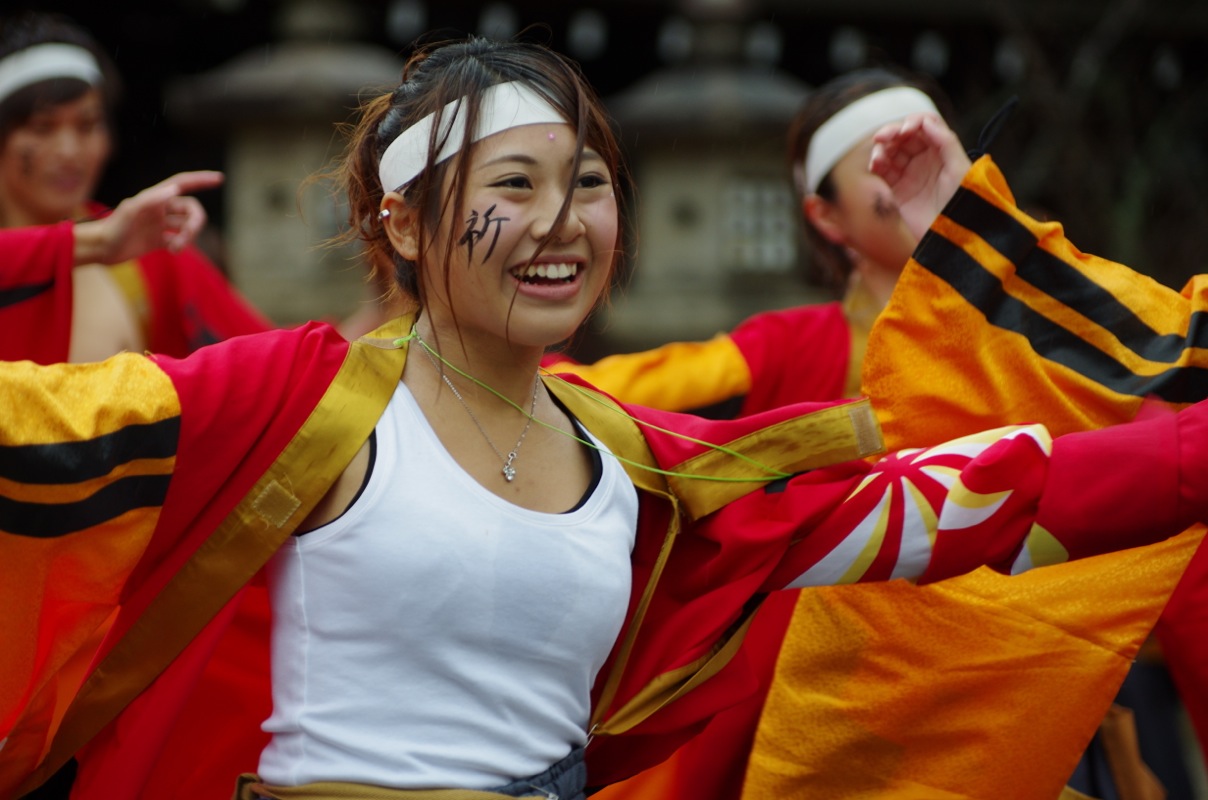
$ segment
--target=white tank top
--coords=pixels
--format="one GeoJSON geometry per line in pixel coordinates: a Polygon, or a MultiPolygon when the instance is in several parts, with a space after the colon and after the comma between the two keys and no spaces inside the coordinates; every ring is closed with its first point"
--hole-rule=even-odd
{"type": "Polygon", "coordinates": [[[360,498],[336,521],[287,542],[268,565],[273,610],[272,657],[273,712],[262,727],[273,736],[258,765],[263,781],[286,786],[333,779],[396,788],[490,788],[542,771],[586,741],[590,689],[619,632],[629,600],[637,508],[636,491],[617,461],[604,451],[601,480],[582,505],[566,514],[541,513],[518,507],[482,488],[444,449],[404,383],[400,383],[376,429],[377,457],[360,498]]]}

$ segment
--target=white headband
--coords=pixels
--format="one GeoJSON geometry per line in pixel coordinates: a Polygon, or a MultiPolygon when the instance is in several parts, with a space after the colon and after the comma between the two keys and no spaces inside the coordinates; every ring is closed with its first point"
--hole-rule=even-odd
{"type": "Polygon", "coordinates": [[[902,119],[914,113],[929,112],[939,115],[936,105],[923,91],[910,87],[900,86],[879,91],[860,98],[839,111],[820,126],[811,138],[804,166],[804,188],[806,194],[813,194],[823,179],[851,149],[885,125],[902,119]]]}
{"type": "Polygon", "coordinates": [[[77,78],[91,85],[98,85],[103,75],[94,56],[87,50],[79,46],[63,43],[49,43],[31,46],[13,53],[0,61],[0,103],[18,90],[38,82],[54,78],[77,78]]]}
{"type": "MultiPolygon", "coordinates": [[[[494,85],[483,91],[477,127],[471,141],[476,142],[491,135],[519,126],[544,123],[567,123],[566,118],[542,96],[525,84],[518,81],[494,85]]],[[[435,114],[431,114],[400,134],[386,149],[379,164],[379,177],[384,190],[392,191],[412,182],[426,167],[435,114]]],[[[445,105],[441,113],[442,132],[435,137],[438,151],[433,165],[446,161],[461,148],[465,131],[465,123],[461,108],[464,97],[445,105]]]]}

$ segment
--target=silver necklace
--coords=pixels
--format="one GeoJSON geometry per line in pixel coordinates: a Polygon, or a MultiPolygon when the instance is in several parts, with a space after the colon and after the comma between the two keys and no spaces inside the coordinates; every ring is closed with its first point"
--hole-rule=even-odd
{"type": "Polygon", "coordinates": [[[517,474],[513,463],[533,421],[538,392],[539,382],[535,378],[530,411],[523,429],[516,443],[505,457],[496,446],[477,417],[446,373],[440,367],[426,342],[416,332],[416,338],[428,360],[437,371],[443,381],[466,411],[490,447],[503,462],[501,472],[507,482],[512,482],[517,474]]]}

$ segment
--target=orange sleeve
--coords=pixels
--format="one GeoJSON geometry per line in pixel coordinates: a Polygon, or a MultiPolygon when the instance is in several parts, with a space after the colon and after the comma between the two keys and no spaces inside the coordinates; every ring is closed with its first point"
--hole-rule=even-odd
{"type": "Polygon", "coordinates": [[[613,355],[591,364],[560,362],[549,367],[550,372],[576,374],[603,391],[626,403],[642,405],[669,411],[685,411],[703,408],[745,395],[751,387],[751,371],[741,352],[728,334],[721,334],[704,342],[674,343],[638,353],[613,355]]]}

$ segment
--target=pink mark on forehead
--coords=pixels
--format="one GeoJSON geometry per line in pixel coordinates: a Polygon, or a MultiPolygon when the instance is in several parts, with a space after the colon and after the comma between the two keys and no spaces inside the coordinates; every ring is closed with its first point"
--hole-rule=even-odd
{"type": "Polygon", "coordinates": [[[550,141],[554,141],[556,137],[555,133],[551,132],[549,133],[548,134],[548,138],[550,141]]]}

